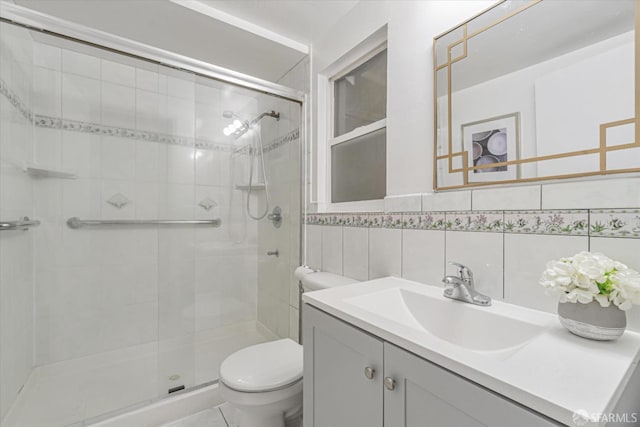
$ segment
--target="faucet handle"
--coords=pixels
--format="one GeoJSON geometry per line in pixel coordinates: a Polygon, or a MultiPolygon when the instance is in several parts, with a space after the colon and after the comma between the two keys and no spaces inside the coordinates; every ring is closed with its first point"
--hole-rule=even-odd
{"type": "Polygon", "coordinates": [[[461,279],[472,282],[473,278],[473,274],[469,267],[457,262],[456,262],[451,261],[447,264],[455,266],[458,268],[458,274],[461,279]]]}

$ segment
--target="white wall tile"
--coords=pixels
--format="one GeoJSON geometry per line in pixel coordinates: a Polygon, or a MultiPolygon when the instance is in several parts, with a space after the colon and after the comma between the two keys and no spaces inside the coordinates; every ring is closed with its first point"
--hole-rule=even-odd
{"type": "Polygon", "coordinates": [[[342,235],[343,226],[322,226],[322,271],[328,272],[341,275],[343,274],[342,256],[343,252],[342,243],[343,236],[342,235]]]}
{"type": "Polygon", "coordinates": [[[146,91],[159,92],[159,80],[158,73],[154,71],[144,70],[146,69],[135,68],[135,83],[137,88],[142,89],[146,91]]]}
{"type": "Polygon", "coordinates": [[[289,338],[295,341],[295,342],[299,342],[299,310],[293,307],[289,307],[289,338]]]}
{"type": "Polygon", "coordinates": [[[402,252],[402,229],[369,228],[369,279],[373,279],[388,276],[392,276],[401,277],[402,261],[401,262],[402,252]]]}
{"type": "Polygon", "coordinates": [[[320,270],[322,266],[322,226],[318,225],[306,225],[306,245],[305,243],[306,252],[305,257],[307,266],[316,270],[320,270]]]}
{"type": "Polygon", "coordinates": [[[541,185],[533,186],[521,186],[513,187],[472,190],[472,210],[532,210],[541,208],[541,185]]]}
{"type": "Polygon", "coordinates": [[[36,42],[33,46],[33,64],[36,66],[52,69],[57,71],[61,71],[62,63],[62,54],[60,48],[45,44],[36,42]]]}
{"type": "Polygon", "coordinates": [[[131,129],[135,129],[136,120],[135,99],[135,90],[131,87],[106,82],[102,82],[101,110],[102,118],[102,124],[110,126],[123,127],[131,129]]]}
{"type": "Polygon", "coordinates": [[[172,76],[167,76],[167,92],[170,97],[175,97],[185,99],[191,101],[195,101],[195,85],[193,81],[185,78],[174,77],[172,76]]]}
{"type": "Polygon", "coordinates": [[[444,277],[445,255],[445,232],[437,230],[420,230],[404,229],[402,241],[402,277],[406,279],[437,286],[442,286],[441,282],[444,277]]]}
{"type": "Polygon", "coordinates": [[[202,185],[221,185],[220,181],[221,177],[220,157],[219,152],[211,150],[206,150],[198,149],[196,152],[196,183],[202,185]]]}
{"type": "Polygon", "coordinates": [[[102,67],[102,80],[130,87],[135,87],[136,79],[135,68],[116,62],[104,60],[101,61],[102,67]]]}
{"type": "Polygon", "coordinates": [[[101,88],[100,81],[72,74],[63,73],[62,80],[62,114],[63,118],[67,119],[83,121],[94,123],[100,123],[101,117],[101,113],[100,109],[101,103],[101,88]]]}
{"type": "Polygon", "coordinates": [[[67,180],[63,182],[62,193],[62,213],[64,218],[74,217],[87,218],[99,218],[101,214],[102,200],[102,189],[100,180],[92,179],[79,179],[75,180],[67,180]]]}
{"type": "Polygon", "coordinates": [[[62,74],[57,71],[45,68],[38,67],[34,67],[33,73],[33,107],[34,113],[54,117],[60,117],[62,109],[62,74]]]}
{"type": "MultiPolygon", "coordinates": [[[[475,284],[478,291],[497,299],[503,299],[503,233],[446,231],[446,262],[458,262],[470,268],[474,274],[475,284]]],[[[446,265],[446,275],[457,275],[457,269],[453,266],[446,265]]]]}
{"type": "Polygon", "coordinates": [[[135,141],[131,139],[103,136],[101,146],[101,156],[102,178],[132,180],[135,175],[135,141]]]}
{"type": "MultiPolygon", "coordinates": [[[[615,238],[595,237],[590,237],[590,251],[602,253],[609,257],[625,264],[637,271],[640,271],[640,239],[615,238]]],[[[627,311],[627,328],[640,333],[640,306],[634,306],[631,310],[627,311]]]]}
{"type": "Polygon", "coordinates": [[[62,164],[62,132],[58,129],[41,128],[37,127],[34,130],[34,142],[33,146],[34,152],[34,160],[39,165],[55,168],[60,168],[62,164]]]}
{"type": "Polygon", "coordinates": [[[640,206],[640,177],[628,178],[602,179],[595,181],[586,181],[546,184],[542,184],[542,209],[570,209],[593,208],[627,208],[640,206]]]}
{"type": "Polygon", "coordinates": [[[101,177],[102,172],[101,165],[101,136],[71,131],[62,131],[62,167],[77,174],[81,177],[90,177],[94,178],[101,177]]]}
{"type": "Polygon", "coordinates": [[[65,73],[71,73],[95,79],[100,79],[101,72],[100,67],[100,60],[96,57],[65,49],[62,52],[62,68],[65,73]]]}
{"type": "Polygon", "coordinates": [[[195,134],[195,107],[193,101],[183,99],[174,97],[168,97],[167,102],[167,106],[168,134],[176,135],[193,138],[195,134]]]}
{"type": "Polygon", "coordinates": [[[344,276],[363,281],[368,280],[369,270],[369,229],[362,227],[343,227],[343,272],[344,276]]]}
{"type": "Polygon", "coordinates": [[[422,194],[407,194],[409,195],[390,196],[384,197],[384,208],[385,212],[405,212],[422,211],[422,194]]]}
{"type": "Polygon", "coordinates": [[[571,256],[581,251],[588,250],[588,236],[565,236],[514,234],[504,234],[504,261],[505,301],[511,303],[549,312],[556,313],[558,301],[556,297],[546,295],[543,287],[538,283],[547,262],[561,258],[571,256]]]}
{"type": "Polygon", "coordinates": [[[157,181],[164,177],[161,173],[166,170],[166,167],[163,168],[161,164],[161,157],[160,153],[163,149],[166,153],[166,146],[153,142],[139,140],[134,141],[135,147],[135,176],[137,181],[157,181]]]}
{"type": "Polygon", "coordinates": [[[138,89],[136,92],[136,128],[141,130],[164,133],[168,132],[167,115],[167,99],[166,95],[138,89]]]}
{"type": "Polygon", "coordinates": [[[422,195],[422,211],[450,211],[471,210],[471,191],[466,190],[464,191],[453,191],[437,193],[428,193],[422,195]]]}
{"type": "Polygon", "coordinates": [[[171,145],[167,149],[168,154],[167,155],[167,179],[169,183],[184,184],[194,184],[195,168],[195,149],[192,147],[187,147],[171,145]]]}

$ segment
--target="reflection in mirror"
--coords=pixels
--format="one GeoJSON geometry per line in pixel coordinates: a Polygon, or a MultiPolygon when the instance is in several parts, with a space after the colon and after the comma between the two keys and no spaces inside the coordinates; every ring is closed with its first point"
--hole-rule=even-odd
{"type": "Polygon", "coordinates": [[[640,143],[635,137],[637,99],[635,66],[637,12],[634,0],[544,1],[505,1],[447,33],[435,39],[436,65],[436,177],[438,189],[512,182],[636,171],[640,171],[640,143]]]}

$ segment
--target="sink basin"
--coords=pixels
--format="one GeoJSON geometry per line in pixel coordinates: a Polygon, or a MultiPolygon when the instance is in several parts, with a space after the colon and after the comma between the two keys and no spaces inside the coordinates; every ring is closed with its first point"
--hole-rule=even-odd
{"type": "Polygon", "coordinates": [[[495,305],[490,307],[481,307],[439,296],[423,294],[400,288],[393,288],[386,290],[361,295],[347,299],[345,302],[376,315],[428,333],[440,339],[473,351],[500,351],[519,346],[541,334],[545,330],[542,326],[520,320],[509,315],[495,305]]]}

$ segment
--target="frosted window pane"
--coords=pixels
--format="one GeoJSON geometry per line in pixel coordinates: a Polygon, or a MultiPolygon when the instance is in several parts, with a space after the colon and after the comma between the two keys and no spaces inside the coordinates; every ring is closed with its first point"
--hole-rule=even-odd
{"type": "Polygon", "coordinates": [[[378,130],[331,147],[332,164],[331,169],[332,203],[367,200],[376,200],[383,199],[386,194],[386,128],[378,130]]]}
{"type": "Polygon", "coordinates": [[[334,82],[334,136],[339,136],[360,127],[377,121],[386,117],[387,86],[387,51],[385,50],[334,82]]]}

